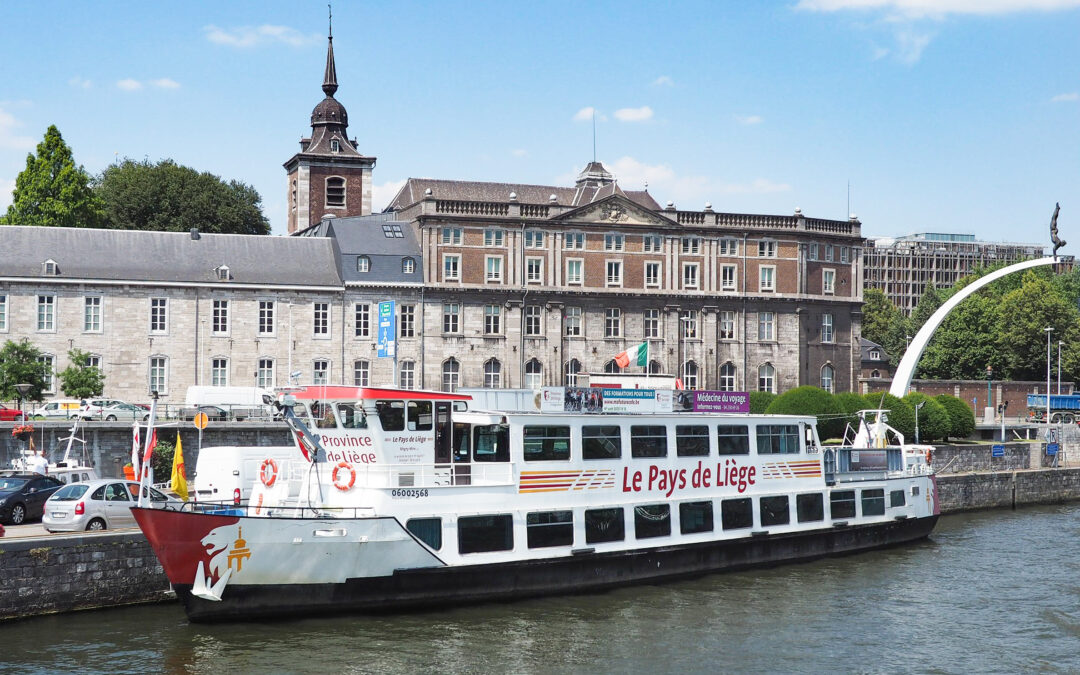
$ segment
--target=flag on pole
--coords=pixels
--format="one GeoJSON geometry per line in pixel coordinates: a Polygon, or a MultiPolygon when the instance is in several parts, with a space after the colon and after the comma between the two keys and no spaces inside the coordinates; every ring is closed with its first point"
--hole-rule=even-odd
{"type": "Polygon", "coordinates": [[[174,455],[170,485],[170,489],[181,497],[186,502],[188,498],[188,493],[185,468],[182,452],[181,438],[178,431],[174,455]]]}
{"type": "Polygon", "coordinates": [[[625,368],[632,364],[643,367],[647,365],[648,357],[648,343],[644,342],[639,345],[621,353],[615,356],[615,362],[621,368],[625,368]]]}
{"type": "Polygon", "coordinates": [[[131,454],[131,462],[134,473],[137,476],[141,475],[139,470],[140,468],[140,459],[141,446],[138,422],[133,424],[133,440],[131,454]]]}
{"type": "Polygon", "coordinates": [[[156,446],[156,429],[153,429],[144,454],[142,459],[143,475],[148,475],[150,470],[152,453],[156,446]]]}

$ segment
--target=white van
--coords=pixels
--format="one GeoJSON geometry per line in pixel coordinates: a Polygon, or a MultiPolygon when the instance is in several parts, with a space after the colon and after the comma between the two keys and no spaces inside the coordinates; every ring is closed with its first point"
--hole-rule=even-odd
{"type": "Polygon", "coordinates": [[[36,417],[68,419],[78,415],[81,406],[81,402],[77,400],[54,400],[48,402],[32,411],[31,416],[36,417]]]}
{"type": "Polygon", "coordinates": [[[297,446],[242,447],[232,446],[204,447],[199,451],[193,480],[192,501],[203,502],[217,502],[233,504],[248,500],[251,494],[254,481],[261,479],[260,472],[270,481],[286,480],[290,470],[298,470],[307,464],[297,446]]]}

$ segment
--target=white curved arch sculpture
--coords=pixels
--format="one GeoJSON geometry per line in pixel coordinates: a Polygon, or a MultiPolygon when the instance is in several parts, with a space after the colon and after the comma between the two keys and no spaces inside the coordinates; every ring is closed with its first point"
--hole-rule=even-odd
{"type": "Polygon", "coordinates": [[[933,334],[944,319],[961,301],[991,282],[1018,271],[1039,266],[1056,264],[1058,261],[1056,257],[1045,257],[1038,259],[1028,260],[1010,265],[985,276],[969,285],[946,301],[926,322],[913,339],[898,366],[889,391],[891,395],[902,397],[907,393],[916,366],[933,334]]]}

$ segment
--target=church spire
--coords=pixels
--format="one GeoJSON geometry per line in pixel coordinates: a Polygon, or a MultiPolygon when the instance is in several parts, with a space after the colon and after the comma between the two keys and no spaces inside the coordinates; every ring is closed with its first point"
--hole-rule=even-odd
{"type": "Polygon", "coordinates": [[[332,98],[338,87],[336,75],[336,69],[333,50],[332,21],[332,11],[331,9],[329,21],[328,49],[324,81],[322,88],[325,94],[332,98]]]}

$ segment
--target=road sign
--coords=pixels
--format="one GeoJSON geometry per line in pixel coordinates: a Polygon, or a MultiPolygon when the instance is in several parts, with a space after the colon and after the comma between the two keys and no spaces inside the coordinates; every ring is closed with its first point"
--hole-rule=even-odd
{"type": "Polygon", "coordinates": [[[992,457],[1003,457],[1005,448],[1004,445],[998,444],[992,445],[992,457]]]}
{"type": "Polygon", "coordinates": [[[1046,447],[1046,455],[1057,455],[1059,450],[1059,443],[1048,443],[1046,447]]]}
{"type": "Polygon", "coordinates": [[[395,336],[396,332],[395,317],[395,301],[385,301],[378,304],[378,326],[377,343],[378,347],[377,354],[378,357],[395,357],[395,336]]]}
{"type": "Polygon", "coordinates": [[[194,416],[193,421],[195,427],[201,430],[206,428],[208,421],[208,416],[204,412],[199,412],[194,416]]]}

